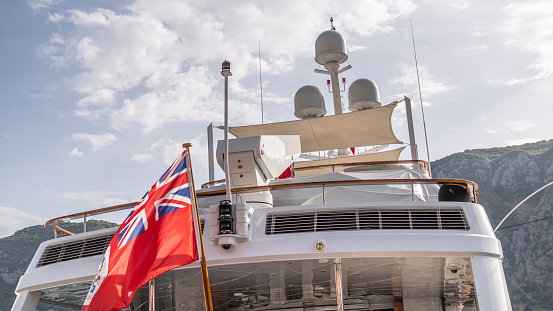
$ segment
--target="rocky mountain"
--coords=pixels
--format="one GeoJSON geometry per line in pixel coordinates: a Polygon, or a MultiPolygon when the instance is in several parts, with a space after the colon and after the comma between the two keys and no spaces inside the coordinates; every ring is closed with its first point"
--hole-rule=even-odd
{"type": "MultiPolygon", "coordinates": [[[[10,311],[16,297],[14,292],[20,277],[24,273],[33,257],[38,247],[41,243],[54,237],[54,234],[41,225],[36,225],[19,230],[11,236],[0,239],[0,311],[10,311]]],[[[104,221],[91,220],[87,222],[87,229],[91,231],[116,226],[117,224],[104,221]]],[[[66,223],[61,227],[74,233],[82,233],[83,223],[66,223]]],[[[63,310],[58,308],[55,310],[63,310]]]]}
{"type": "MultiPolygon", "coordinates": [[[[456,178],[472,180],[480,185],[480,202],[486,209],[491,222],[494,228],[509,211],[530,194],[553,180],[553,140],[501,148],[468,150],[445,157],[432,164],[433,178],[456,178]]],[[[514,310],[553,310],[553,185],[538,193],[517,209],[499,229],[496,233],[502,243],[504,254],[504,267],[514,310]]]]}
{"type": "MultiPolygon", "coordinates": [[[[468,150],[448,156],[432,163],[432,173],[434,178],[455,178],[472,180],[480,185],[480,202],[487,210],[491,223],[495,227],[508,212],[519,202],[539,188],[553,180],[553,139],[524,145],[496,148],[468,150]]],[[[504,261],[505,272],[513,305],[514,311],[553,311],[553,185],[533,197],[520,207],[502,226],[497,232],[497,236],[501,240],[505,256],[504,261]]],[[[0,311],[9,311],[15,298],[14,290],[19,278],[24,272],[36,250],[41,242],[52,238],[53,234],[41,226],[34,226],[17,231],[14,235],[0,239],[0,311]]],[[[100,221],[89,221],[87,225],[90,231],[117,225],[100,221]]],[[[70,223],[63,226],[74,233],[82,229],[82,224],[70,223]]]]}

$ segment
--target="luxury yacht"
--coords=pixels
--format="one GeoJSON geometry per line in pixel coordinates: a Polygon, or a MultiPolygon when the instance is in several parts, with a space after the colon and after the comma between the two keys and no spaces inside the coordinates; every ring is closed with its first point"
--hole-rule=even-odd
{"type": "MultiPolygon", "coordinates": [[[[311,85],[299,88],[294,99],[296,120],[284,122],[227,128],[236,137],[213,145],[213,125],[208,126],[209,145],[210,181],[196,190],[214,310],[283,310],[508,311],[511,307],[502,265],[502,250],[483,207],[478,204],[479,187],[471,181],[454,179],[432,179],[429,163],[419,159],[413,132],[410,100],[406,97],[386,105],[381,104],[377,86],[370,80],[361,78],[351,83],[348,90],[349,112],[344,112],[341,93],[347,84],[338,77],[352,65],[343,66],[348,58],[344,37],[333,26],[320,34],[315,43],[315,60],[321,67],[314,72],[328,76],[328,87],[336,113],[327,117],[323,91],[311,85]],[[410,144],[399,141],[392,129],[391,117],[395,107],[406,104],[410,144]],[[228,165],[226,181],[213,181],[215,161],[223,168],[228,165]],[[405,148],[411,151],[411,160],[397,160],[405,148]]],[[[12,310],[35,310],[38,304],[80,309],[106,249],[117,228],[86,232],[86,221],[94,216],[133,207],[134,203],[53,218],[44,225],[54,232],[54,238],[41,244],[16,289],[17,297],[12,310]],[[84,233],[74,234],[62,228],[63,221],[84,220],[84,233]]],[[[167,272],[136,293],[128,310],[206,310],[200,265],[196,262],[167,272]]],[[[223,71],[230,73],[230,64],[223,64],[223,71]]]]}

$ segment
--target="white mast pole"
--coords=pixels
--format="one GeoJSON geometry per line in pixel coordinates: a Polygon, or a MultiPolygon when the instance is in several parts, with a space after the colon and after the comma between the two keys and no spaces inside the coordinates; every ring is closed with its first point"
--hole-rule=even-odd
{"type": "Polygon", "coordinates": [[[228,77],[232,75],[230,68],[230,62],[226,60],[222,64],[222,69],[221,73],[225,78],[225,97],[224,120],[224,143],[225,141],[224,162],[225,179],[226,189],[226,199],[231,201],[230,183],[229,176],[229,167],[228,156],[229,152],[228,131],[228,77]]]}
{"type": "Polygon", "coordinates": [[[331,77],[331,82],[335,115],[339,115],[343,113],[342,108],[342,101],[340,93],[338,73],[339,65],[337,62],[331,62],[324,65],[325,69],[327,69],[331,77]]]}
{"type": "Polygon", "coordinates": [[[212,123],[208,126],[207,130],[208,146],[208,155],[209,175],[209,182],[213,182],[215,180],[214,173],[214,155],[213,134],[213,123],[212,123]]]}

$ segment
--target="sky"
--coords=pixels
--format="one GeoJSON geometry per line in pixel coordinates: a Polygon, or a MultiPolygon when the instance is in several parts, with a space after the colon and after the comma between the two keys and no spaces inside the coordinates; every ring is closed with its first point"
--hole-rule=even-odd
{"type": "MultiPolygon", "coordinates": [[[[324,90],[328,114],[333,114],[332,98],[326,90],[326,77],[316,73],[314,43],[319,34],[330,28],[329,18],[334,17],[334,25],[346,40],[351,69],[341,75],[350,83],[359,78],[369,78],[378,85],[382,104],[386,104],[407,96],[412,99],[418,148],[422,159],[434,160],[468,149],[506,146],[553,138],[551,87],[553,83],[553,1],[384,0],[230,1],[138,0],[118,1],[96,0],[3,0],[0,4],[0,221],[0,237],[13,234],[16,230],[64,215],[139,200],[182,150],[181,143],[190,142],[196,187],[207,181],[207,125],[223,125],[224,87],[220,64],[225,60],[231,61],[233,76],[229,78],[229,122],[231,126],[262,123],[262,100],[264,123],[294,120],[294,94],[302,86],[312,84],[324,90]],[[411,24],[413,30],[429,149],[427,156],[416,71],[411,24]]],[[[393,114],[394,131],[400,140],[409,142],[404,107],[401,103],[393,114]]],[[[400,159],[409,159],[410,152],[405,150],[400,159]]],[[[222,139],[223,133],[217,129],[215,139],[222,139]]],[[[215,178],[223,178],[223,172],[219,170],[215,178]]]]}

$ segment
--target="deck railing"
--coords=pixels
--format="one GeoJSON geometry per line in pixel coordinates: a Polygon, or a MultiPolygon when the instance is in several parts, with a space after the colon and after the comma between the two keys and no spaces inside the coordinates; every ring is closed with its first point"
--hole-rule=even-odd
{"type": "Polygon", "coordinates": [[[101,208],[83,212],[72,214],[51,219],[47,221],[44,225],[45,228],[54,233],[54,237],[57,238],[58,231],[68,235],[73,235],[75,234],[58,226],[61,224],[68,221],[82,219],[83,221],[83,232],[87,232],[86,222],[88,217],[100,215],[119,211],[128,209],[133,207],[139,202],[133,202],[124,204],[101,208]],[[49,228],[51,224],[52,228],[49,228]]]}
{"type": "MultiPolygon", "coordinates": [[[[395,168],[399,165],[401,166],[410,165],[413,169],[417,169],[424,170],[429,172],[429,166],[428,162],[420,160],[400,160],[396,161],[383,161],[361,162],[341,163],[327,164],[317,165],[313,165],[298,167],[298,165],[311,162],[309,161],[295,162],[292,166],[293,171],[302,172],[307,172],[311,170],[328,168],[332,170],[332,172],[339,171],[343,171],[343,169],[338,169],[345,167],[349,168],[353,168],[357,166],[371,167],[381,167],[385,169],[385,170],[392,167],[395,168]]],[[[205,189],[211,187],[224,183],[224,179],[207,182],[201,185],[201,189],[205,189]]],[[[301,174],[304,175],[312,175],[310,174],[301,174]]]]}
{"type": "MultiPolygon", "coordinates": [[[[233,188],[232,192],[238,196],[245,193],[263,191],[275,191],[294,188],[321,188],[322,198],[323,204],[325,204],[325,192],[328,187],[332,187],[354,185],[410,185],[412,201],[415,201],[415,185],[457,185],[463,187],[469,195],[469,202],[474,203],[478,203],[479,189],[478,185],[471,181],[459,179],[372,179],[368,180],[364,179],[356,180],[325,181],[309,182],[301,182],[253,187],[233,188]]],[[[125,204],[102,208],[55,218],[48,221],[44,224],[45,228],[53,232],[56,239],[58,231],[70,235],[75,234],[58,226],[61,224],[72,220],[83,219],[83,231],[86,232],[86,225],[87,217],[99,215],[127,209],[134,207],[139,202],[134,202],[125,204]],[[49,226],[52,225],[52,230],[49,226]]],[[[223,195],[225,194],[225,189],[220,190],[202,191],[196,194],[198,198],[223,195]]]]}
{"type": "MultiPolygon", "coordinates": [[[[399,165],[403,166],[410,165],[414,169],[418,169],[422,170],[429,171],[429,166],[426,161],[418,160],[399,160],[397,161],[381,161],[359,162],[345,162],[335,163],[316,165],[310,165],[310,161],[303,161],[294,163],[294,170],[299,171],[312,169],[329,167],[330,168],[341,167],[370,166],[380,166],[386,169],[391,166],[396,167],[399,165]]],[[[335,159],[349,159],[346,157],[344,158],[332,158],[335,159]]]]}

